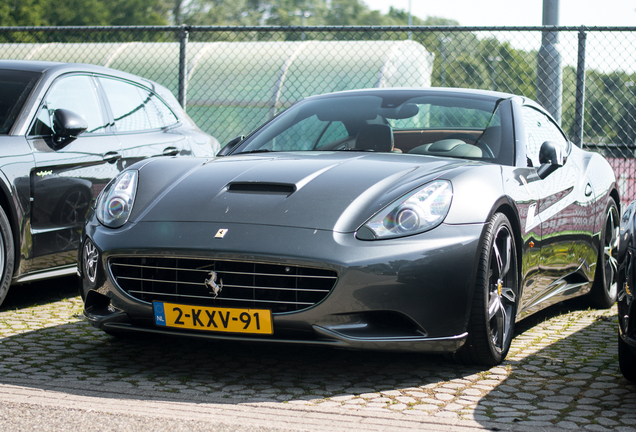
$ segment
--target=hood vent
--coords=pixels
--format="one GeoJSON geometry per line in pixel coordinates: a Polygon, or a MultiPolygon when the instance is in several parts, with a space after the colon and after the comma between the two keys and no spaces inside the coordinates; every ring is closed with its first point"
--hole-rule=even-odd
{"type": "Polygon", "coordinates": [[[233,182],[228,185],[228,191],[233,192],[252,193],[275,194],[280,194],[289,195],[296,191],[296,186],[293,184],[261,182],[233,182]]]}

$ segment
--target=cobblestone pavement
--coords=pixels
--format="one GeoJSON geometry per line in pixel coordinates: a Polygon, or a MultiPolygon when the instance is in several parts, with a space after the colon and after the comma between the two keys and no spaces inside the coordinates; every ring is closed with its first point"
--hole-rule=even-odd
{"type": "MultiPolygon", "coordinates": [[[[195,413],[219,408],[233,421],[260,415],[265,419],[310,417],[314,423],[291,427],[307,430],[328,428],[319,415],[330,414],[331,421],[355,418],[385,422],[405,429],[423,429],[423,424],[453,430],[477,428],[495,430],[541,430],[566,429],[636,431],[636,386],[625,380],[618,370],[616,307],[606,311],[586,310],[581,306],[565,304],[520,322],[507,361],[498,367],[483,369],[458,365],[443,356],[346,351],[312,347],[229,343],[159,338],[136,340],[118,340],[92,327],[81,317],[82,303],[77,296],[32,306],[0,309],[0,400],[8,411],[12,395],[27,395],[18,402],[36,401],[33,390],[44,391],[55,399],[70,399],[80,408],[111,405],[122,412],[134,406],[139,414],[159,411],[166,417],[169,403],[175,402],[173,418],[197,420],[195,413]],[[149,403],[163,403],[164,411],[150,407],[149,403]],[[91,397],[80,402],[74,398],[91,397]]],[[[0,426],[11,422],[9,414],[0,410],[0,426]]],[[[359,430],[375,430],[367,424],[359,430]]]]}

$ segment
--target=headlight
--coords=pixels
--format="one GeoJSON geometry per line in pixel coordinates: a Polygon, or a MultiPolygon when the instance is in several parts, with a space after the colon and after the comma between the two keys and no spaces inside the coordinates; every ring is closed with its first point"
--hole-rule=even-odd
{"type": "Polygon", "coordinates": [[[135,195],[137,187],[138,171],[134,170],[129,170],[122,173],[112,180],[106,187],[98,197],[96,207],[96,214],[99,221],[104,225],[111,228],[118,228],[122,226],[127,222],[133,207],[135,195]]]}
{"type": "Polygon", "coordinates": [[[364,226],[373,232],[376,239],[381,239],[405,236],[420,233],[431,229],[441,224],[448,212],[452,199],[453,192],[451,182],[443,180],[439,180],[430,183],[421,188],[411,192],[390,204],[370,219],[364,226]]]}

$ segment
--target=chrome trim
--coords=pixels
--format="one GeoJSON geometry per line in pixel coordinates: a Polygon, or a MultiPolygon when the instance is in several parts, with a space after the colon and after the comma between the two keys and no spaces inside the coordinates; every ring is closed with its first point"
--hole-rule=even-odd
{"type": "MultiPolygon", "coordinates": [[[[235,285],[227,284],[223,287],[230,288],[255,289],[268,290],[293,291],[310,292],[327,292],[330,290],[324,289],[313,289],[299,288],[277,287],[248,286],[244,285],[235,285]]],[[[203,283],[198,283],[182,281],[152,279],[121,276],[116,276],[116,281],[121,279],[135,281],[159,283],[188,285],[201,286],[207,288],[207,286],[203,283]]],[[[264,276],[279,277],[276,275],[268,274],[270,275],[261,275],[264,276]]],[[[147,294],[153,293],[149,291],[143,292],[147,294]]],[[[227,274],[231,272],[223,272],[227,274]]],[[[133,290],[128,292],[134,292],[133,290]]],[[[250,275],[252,274],[244,273],[250,275]]]]}
{"type": "Polygon", "coordinates": [[[77,264],[72,264],[67,266],[63,266],[55,268],[37,271],[20,275],[13,278],[12,283],[14,284],[18,284],[30,282],[37,281],[44,279],[74,275],[77,275],[79,271],[77,264]]]}
{"type": "MultiPolygon", "coordinates": [[[[221,271],[225,274],[245,275],[254,276],[266,276],[285,277],[308,278],[317,279],[321,278],[324,279],[337,279],[337,276],[322,276],[300,275],[281,274],[263,273],[238,272],[232,271],[221,271]]],[[[111,263],[111,266],[119,266],[136,268],[140,268],[164,270],[185,271],[200,272],[209,273],[210,269],[192,269],[168,267],[156,266],[136,265],[121,263],[111,263]]],[[[272,264],[275,265],[281,265],[279,264],[272,264]]]]}

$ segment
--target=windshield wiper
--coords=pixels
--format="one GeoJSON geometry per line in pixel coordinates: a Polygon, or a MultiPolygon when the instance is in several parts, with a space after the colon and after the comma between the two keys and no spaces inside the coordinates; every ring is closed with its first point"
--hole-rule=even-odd
{"type": "Polygon", "coordinates": [[[240,154],[244,154],[259,153],[272,152],[272,150],[261,148],[262,149],[257,149],[249,150],[237,153],[234,154],[236,155],[240,154]]]}
{"type": "Polygon", "coordinates": [[[346,147],[345,148],[339,149],[334,149],[330,151],[344,151],[363,152],[375,152],[375,150],[362,148],[350,147],[352,148],[346,147]]]}

